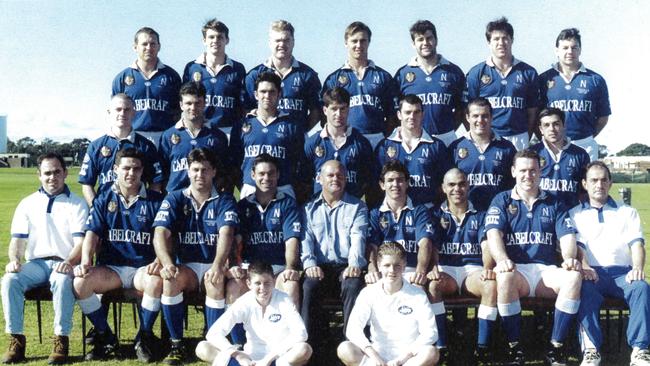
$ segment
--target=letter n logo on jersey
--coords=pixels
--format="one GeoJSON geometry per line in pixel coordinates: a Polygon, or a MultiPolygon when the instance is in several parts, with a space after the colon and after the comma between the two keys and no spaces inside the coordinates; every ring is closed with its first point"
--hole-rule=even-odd
{"type": "Polygon", "coordinates": [[[411,215],[407,215],[405,219],[405,224],[408,226],[412,226],[413,224],[413,219],[411,215]]]}
{"type": "Polygon", "coordinates": [[[523,77],[521,73],[518,73],[516,77],[516,82],[519,83],[523,83],[523,77]]]}
{"type": "Polygon", "coordinates": [[[380,83],[380,79],[379,75],[375,75],[373,78],[373,83],[378,84],[380,83]]]}
{"type": "Polygon", "coordinates": [[[207,215],[208,219],[214,219],[214,213],[213,209],[209,209],[207,215]]]}
{"type": "Polygon", "coordinates": [[[146,206],[144,204],[142,207],[141,205],[140,211],[140,215],[146,216],[147,212],[146,206]]]}
{"type": "Polygon", "coordinates": [[[474,230],[478,230],[478,222],[475,220],[474,220],[470,222],[470,229],[474,230]]]}
{"type": "Polygon", "coordinates": [[[580,82],[580,86],[581,88],[585,88],[587,87],[586,83],[587,85],[587,81],[585,80],[581,80],[580,82]]]}
{"type": "Polygon", "coordinates": [[[447,73],[443,72],[442,74],[441,72],[440,81],[447,81],[447,73]]]}
{"type": "Polygon", "coordinates": [[[207,142],[208,146],[214,146],[214,139],[210,138],[209,138],[207,142]]]}
{"type": "Polygon", "coordinates": [[[278,132],[280,133],[284,133],[285,131],[285,127],[284,125],[280,125],[279,127],[278,125],[278,132]]]}
{"type": "Polygon", "coordinates": [[[548,216],[546,217],[550,216],[549,209],[547,208],[543,208],[542,211],[542,215],[544,216],[548,216]]]}
{"type": "Polygon", "coordinates": [[[299,77],[295,77],[293,81],[293,86],[296,87],[300,87],[301,85],[301,79],[299,77]]]}
{"type": "Polygon", "coordinates": [[[273,217],[275,218],[279,218],[280,216],[280,208],[275,208],[273,213],[273,217]]]}
{"type": "Polygon", "coordinates": [[[495,156],[495,160],[499,160],[499,161],[503,160],[503,152],[501,151],[497,151],[495,156]]]}
{"type": "Polygon", "coordinates": [[[421,157],[424,158],[429,158],[429,151],[428,149],[424,149],[422,150],[421,151],[421,157]]]}

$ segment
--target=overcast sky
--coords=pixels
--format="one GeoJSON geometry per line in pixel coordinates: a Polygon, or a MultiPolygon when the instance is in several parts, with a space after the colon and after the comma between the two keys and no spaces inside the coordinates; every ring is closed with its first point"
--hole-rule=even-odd
{"type": "Polygon", "coordinates": [[[186,63],[202,52],[201,27],[206,20],[215,17],[227,24],[231,33],[227,53],[250,69],[268,57],[267,33],[269,22],[278,19],[290,20],[296,28],[295,57],[315,68],[322,80],[344,62],[343,30],[351,21],[360,20],[369,25],[373,33],[370,49],[370,58],[392,74],[414,55],[407,28],[418,19],[430,19],[438,28],[438,51],[465,71],[487,58],[488,50],[484,35],[485,23],[503,15],[507,16],[515,29],[513,51],[516,57],[532,65],[541,73],[555,61],[554,42],[559,30],[569,27],[580,28],[583,38],[582,62],[588,67],[604,76],[609,86],[612,114],[609,124],[597,140],[615,152],[634,142],[650,143],[650,122],[644,108],[650,77],[647,70],[650,65],[650,1],[639,0],[621,1],[602,0],[582,1],[333,1],[113,1],[14,1],[0,0],[0,114],[8,115],[8,135],[13,141],[27,135],[38,140],[47,137],[63,141],[78,137],[96,138],[107,130],[105,114],[113,77],[135,59],[132,45],[134,31],[143,26],[151,26],[161,34],[161,60],[181,73],[186,63]]]}

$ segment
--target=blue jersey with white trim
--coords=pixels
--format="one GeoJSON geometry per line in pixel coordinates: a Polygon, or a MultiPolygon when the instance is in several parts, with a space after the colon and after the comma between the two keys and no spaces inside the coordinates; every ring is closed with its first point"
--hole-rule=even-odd
{"type": "MultiPolygon", "coordinates": [[[[303,133],[309,128],[308,123],[308,114],[311,109],[316,109],[320,108],[319,93],[321,87],[321,83],[316,72],[304,63],[297,61],[294,57],[291,69],[282,79],[281,88],[281,94],[278,104],[279,111],[290,115],[291,121],[295,122],[303,133]]],[[[257,101],[254,94],[255,90],[255,82],[259,74],[266,72],[276,72],[272,65],[271,60],[269,59],[249,71],[245,78],[242,94],[242,101],[247,111],[257,107],[257,101]]]]}
{"type": "Polygon", "coordinates": [[[449,148],[454,164],[467,175],[467,180],[470,187],[469,194],[469,199],[477,210],[485,211],[496,194],[514,186],[514,180],[511,174],[511,166],[517,148],[509,141],[496,135],[488,145],[485,151],[481,152],[470,138],[462,137],[450,144],[449,148]]]}
{"type": "Polygon", "coordinates": [[[545,146],[543,141],[529,148],[538,153],[540,157],[541,175],[540,188],[557,197],[567,208],[571,208],[579,203],[578,191],[579,191],[584,169],[590,161],[588,153],[582,148],[571,143],[567,143],[560,154],[559,161],[556,161],[552,154],[545,146]]]}
{"type": "Polygon", "coordinates": [[[241,103],[241,95],[243,87],[243,81],[246,74],[244,66],[239,62],[233,60],[226,56],[225,63],[215,74],[211,69],[206,66],[204,53],[195,60],[188,63],[185,67],[183,75],[183,83],[190,81],[199,82],[203,85],[206,91],[206,103],[204,114],[207,123],[211,128],[220,127],[232,127],[233,123],[241,117],[242,106],[241,103]]]}
{"type": "Polygon", "coordinates": [[[296,122],[288,115],[282,113],[266,126],[255,115],[249,114],[244,119],[237,122],[231,132],[230,148],[233,166],[241,166],[244,183],[255,187],[255,183],[250,174],[255,158],[262,153],[267,153],[279,160],[279,186],[292,184],[299,164],[303,161],[302,157],[304,142],[304,135],[296,122]]]}
{"type": "Polygon", "coordinates": [[[385,132],[385,121],[395,114],[397,99],[397,87],[392,77],[388,72],[369,61],[368,65],[364,72],[363,78],[359,79],[354,71],[347,64],[332,73],[326,78],[321,93],[321,97],[325,92],[338,86],[347,90],[351,95],[348,119],[349,125],[357,129],[363,134],[372,134],[385,132]]]}
{"type": "Polygon", "coordinates": [[[433,202],[438,191],[444,175],[452,166],[447,148],[443,142],[423,131],[420,142],[410,153],[404,148],[398,126],[389,137],[382,140],[375,149],[378,171],[387,161],[396,160],[405,165],[410,175],[408,194],[416,205],[433,202]]]}
{"type": "Polygon", "coordinates": [[[180,122],[164,132],[161,137],[159,145],[160,153],[167,182],[166,191],[170,192],[190,186],[190,181],[187,172],[189,167],[187,156],[194,148],[206,148],[212,151],[221,162],[224,169],[230,166],[230,160],[228,154],[228,138],[222,131],[204,126],[201,128],[196,136],[192,136],[187,128],[185,128],[180,122]]]}
{"type": "Polygon", "coordinates": [[[163,199],[162,193],[145,189],[142,185],[138,196],[128,203],[119,192],[117,184],[114,185],[100,193],[94,201],[85,226],[85,231],[90,231],[99,236],[99,249],[96,254],[96,265],[109,265],[139,267],[147,265],[153,261],[156,257],[153,245],[153,221],[163,199]]]}
{"type": "Polygon", "coordinates": [[[454,216],[449,210],[445,201],[440,208],[436,209],[432,215],[436,230],[436,240],[439,244],[439,264],[451,266],[478,265],[483,265],[482,260],[481,238],[484,236],[484,224],[485,212],[475,210],[471,203],[462,221],[458,222],[454,216]]]}
{"type": "Polygon", "coordinates": [[[89,144],[80,169],[78,181],[81,184],[93,186],[99,181],[97,192],[99,192],[110,186],[116,180],[116,176],[113,170],[117,153],[120,150],[128,148],[134,148],[144,154],[145,160],[142,162],[143,166],[143,173],[142,180],[148,183],[163,183],[164,177],[161,161],[157,150],[154,144],[144,137],[134,132],[125,139],[119,140],[115,137],[107,134],[93,141],[89,144]]]}
{"type": "Polygon", "coordinates": [[[396,72],[395,77],[401,95],[415,94],[422,100],[424,116],[423,127],[429,134],[437,135],[446,133],[455,129],[457,125],[454,112],[462,108],[462,99],[465,86],[465,75],[459,67],[440,56],[438,64],[430,74],[420,67],[415,59],[402,67],[396,72]]]}
{"type": "Polygon", "coordinates": [[[327,134],[325,129],[307,138],[304,147],[305,161],[308,172],[306,178],[314,180],[313,189],[314,194],[318,193],[322,191],[322,187],[318,181],[320,170],[324,163],[330,160],[335,160],[340,161],[346,170],[346,191],[360,199],[365,193],[362,189],[364,185],[376,183],[373,151],[369,141],[359,132],[355,129],[349,126],[345,143],[338,149],[335,147],[333,142],[327,134]]]}
{"type": "Polygon", "coordinates": [[[133,129],[137,131],[156,132],[163,131],[170,127],[174,124],[179,108],[179,94],[181,79],[177,72],[170,67],[159,62],[155,73],[148,79],[142,74],[135,63],[118,74],[113,81],[112,90],[112,96],[119,93],[125,93],[133,99],[135,105],[136,113],[133,123],[133,129]]]}
{"type": "Polygon", "coordinates": [[[251,262],[257,260],[261,260],[274,265],[286,265],[286,241],[292,238],[300,240],[302,231],[300,214],[295,199],[279,191],[275,198],[264,208],[257,202],[254,193],[240,200],[237,205],[241,222],[240,226],[244,244],[242,254],[243,262],[251,262]]]}
{"type": "Polygon", "coordinates": [[[175,252],[178,263],[214,263],[220,228],[224,226],[230,226],[236,229],[239,225],[239,221],[235,199],[230,193],[223,192],[219,193],[213,188],[211,196],[200,208],[190,194],[190,188],[170,192],[163,201],[154,221],[154,227],[164,227],[170,230],[175,244],[175,252]]]}
{"type": "Polygon", "coordinates": [[[473,67],[467,74],[467,94],[465,99],[466,103],[479,97],[484,97],[489,101],[493,109],[492,115],[493,119],[492,126],[495,132],[501,136],[510,136],[527,132],[529,125],[527,109],[532,108],[537,108],[539,104],[537,76],[536,69],[514,58],[512,67],[508,74],[504,77],[492,63],[483,62],[473,67]]]}
{"type": "Polygon", "coordinates": [[[369,212],[369,223],[368,242],[378,246],[388,242],[396,242],[401,244],[405,249],[407,256],[407,266],[416,268],[419,249],[418,244],[421,239],[427,238],[433,241],[435,233],[428,208],[424,205],[420,205],[414,206],[409,198],[406,205],[401,211],[399,217],[395,219],[392,212],[385,203],[369,212]]]}
{"type": "Polygon", "coordinates": [[[565,112],[566,135],[573,140],[577,140],[593,136],[596,131],[596,125],[597,119],[611,114],[608,90],[606,83],[603,77],[593,71],[582,66],[572,80],[567,82],[558,71],[557,65],[540,75],[539,80],[541,103],[542,107],[555,107],[565,112]]]}
{"type": "Polygon", "coordinates": [[[529,211],[525,202],[517,197],[513,197],[513,190],[508,190],[500,193],[494,198],[487,212],[485,220],[485,233],[491,229],[499,229],[503,234],[503,238],[507,255],[512,262],[521,264],[532,263],[558,265],[558,241],[562,236],[576,233],[575,227],[565,207],[553,196],[544,191],[540,191],[539,195],[529,211]]]}

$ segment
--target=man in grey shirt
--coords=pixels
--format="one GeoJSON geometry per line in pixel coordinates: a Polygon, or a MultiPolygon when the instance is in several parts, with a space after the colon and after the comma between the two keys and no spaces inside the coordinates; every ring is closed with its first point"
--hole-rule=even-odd
{"type": "Polygon", "coordinates": [[[301,258],[305,274],[303,290],[302,316],[309,332],[311,345],[319,345],[319,329],[324,329],[313,323],[317,320],[309,315],[319,309],[323,293],[332,293],[339,290],[343,301],[344,329],[356,298],[363,286],[362,269],[366,266],[365,251],[365,241],[368,225],[368,209],[363,201],[345,192],[346,172],[342,164],[335,160],[329,160],[322,166],[319,181],[322,187],[322,193],[305,205],[305,237],[302,243],[301,258]]]}

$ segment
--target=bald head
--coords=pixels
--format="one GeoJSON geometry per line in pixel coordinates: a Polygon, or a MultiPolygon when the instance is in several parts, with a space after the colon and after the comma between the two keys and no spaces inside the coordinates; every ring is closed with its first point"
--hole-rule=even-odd
{"type": "Polygon", "coordinates": [[[448,204],[461,205],[465,205],[468,199],[469,183],[468,185],[466,174],[458,168],[452,168],[444,175],[442,188],[447,198],[448,204]]]}

